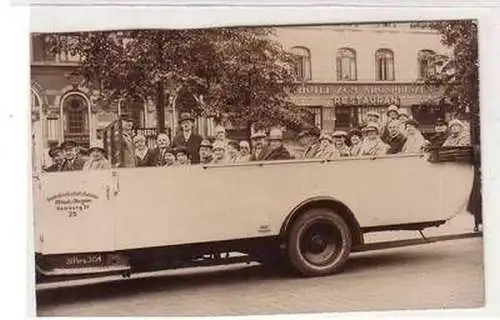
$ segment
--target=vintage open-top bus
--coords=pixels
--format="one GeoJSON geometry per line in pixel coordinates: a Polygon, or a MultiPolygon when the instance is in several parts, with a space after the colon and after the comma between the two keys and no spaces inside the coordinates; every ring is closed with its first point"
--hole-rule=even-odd
{"type": "MultiPolygon", "coordinates": [[[[253,162],[233,164],[138,168],[116,168],[105,170],[39,173],[34,178],[34,205],[36,268],[41,280],[112,274],[128,276],[132,273],[184,267],[255,261],[265,264],[287,265],[303,276],[319,276],[339,271],[351,252],[367,250],[371,245],[363,241],[365,233],[392,230],[421,230],[443,224],[467,203],[472,188],[473,168],[470,162],[470,148],[456,148],[424,154],[387,155],[375,157],[342,158],[337,160],[296,160],[253,162]]],[[[108,141],[107,147],[112,156],[121,156],[110,145],[119,146],[108,141]]]]}

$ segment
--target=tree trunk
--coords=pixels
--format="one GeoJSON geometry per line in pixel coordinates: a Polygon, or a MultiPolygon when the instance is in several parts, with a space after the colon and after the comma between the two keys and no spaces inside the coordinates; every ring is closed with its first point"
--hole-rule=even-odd
{"type": "Polygon", "coordinates": [[[158,133],[164,133],[165,131],[165,100],[164,85],[163,80],[162,80],[158,82],[157,87],[157,103],[156,107],[157,119],[157,125],[158,133]]]}

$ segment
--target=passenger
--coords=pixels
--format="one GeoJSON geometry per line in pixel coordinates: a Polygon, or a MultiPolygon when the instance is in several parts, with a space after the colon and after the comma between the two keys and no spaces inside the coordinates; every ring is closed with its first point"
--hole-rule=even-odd
{"type": "Polygon", "coordinates": [[[133,138],[134,146],[135,146],[136,164],[137,167],[150,167],[156,165],[155,160],[155,152],[147,147],[146,141],[146,137],[142,134],[138,134],[133,138]]]}
{"type": "Polygon", "coordinates": [[[347,144],[346,145],[347,133],[344,131],[335,131],[332,136],[333,138],[334,156],[339,157],[348,157],[351,155],[350,150],[347,144]]]}
{"type": "Polygon", "coordinates": [[[433,149],[435,149],[439,148],[443,145],[446,140],[448,136],[448,127],[446,122],[442,118],[438,118],[435,125],[434,129],[435,133],[431,136],[430,141],[433,149]]]}
{"type": "Polygon", "coordinates": [[[404,135],[406,136],[406,121],[407,121],[411,118],[409,112],[408,114],[408,110],[406,109],[401,108],[400,110],[399,108],[399,115],[398,119],[400,124],[400,132],[404,135]]]}
{"type": "Polygon", "coordinates": [[[176,159],[176,163],[174,164],[181,166],[189,165],[190,163],[190,157],[189,152],[187,148],[183,146],[181,146],[174,149],[176,159]]]}
{"type": "Polygon", "coordinates": [[[227,145],[228,141],[226,134],[226,129],[221,125],[217,125],[214,130],[215,134],[215,138],[214,142],[218,142],[227,145]]]}
{"type": "Polygon", "coordinates": [[[335,152],[332,142],[333,144],[333,141],[332,137],[326,132],[324,132],[320,135],[319,140],[319,149],[317,153],[316,154],[315,158],[320,159],[331,159],[335,157],[335,152]]]}
{"type": "Polygon", "coordinates": [[[267,144],[266,139],[267,135],[262,131],[257,131],[252,134],[251,136],[253,151],[252,149],[252,154],[250,158],[251,161],[260,161],[264,155],[267,148],[267,144]]]}
{"type": "Polygon", "coordinates": [[[164,167],[168,167],[176,165],[176,154],[174,149],[169,147],[169,148],[166,149],[164,155],[164,167]]]}
{"type": "Polygon", "coordinates": [[[63,149],[60,147],[55,147],[51,149],[50,149],[48,153],[52,160],[52,164],[44,170],[47,172],[54,172],[61,171],[62,169],[63,163],[64,165],[65,155],[63,149]]]}
{"type": "Polygon", "coordinates": [[[349,132],[349,139],[351,143],[350,152],[352,157],[353,156],[359,156],[360,154],[362,138],[362,135],[360,131],[356,129],[354,129],[349,132]]]}
{"type": "Polygon", "coordinates": [[[238,161],[239,162],[246,162],[250,161],[251,154],[250,153],[250,145],[248,141],[244,140],[242,141],[240,141],[239,145],[240,155],[238,161]]]}
{"type": "Polygon", "coordinates": [[[93,145],[89,150],[90,155],[90,159],[86,161],[83,167],[83,170],[92,170],[109,169],[112,167],[107,159],[107,153],[105,149],[101,146],[99,145],[93,145]]]}
{"type": "Polygon", "coordinates": [[[363,140],[360,152],[360,156],[371,156],[382,155],[386,154],[389,148],[389,145],[385,144],[381,139],[379,135],[379,131],[380,131],[379,127],[377,123],[368,123],[363,129],[365,136],[364,140],[363,140]]]}
{"type": "Polygon", "coordinates": [[[118,163],[119,167],[135,167],[136,163],[135,148],[133,140],[134,132],[134,123],[132,119],[126,116],[121,116],[122,136],[122,148],[123,152],[124,162],[119,164],[118,163]]]}
{"type": "Polygon", "coordinates": [[[400,124],[398,120],[391,120],[387,126],[388,130],[388,135],[385,142],[386,143],[390,146],[389,150],[386,152],[389,154],[395,154],[401,152],[407,140],[407,139],[403,133],[402,133],[400,128],[400,124]]]}
{"type": "Polygon", "coordinates": [[[172,147],[177,148],[183,146],[187,148],[189,155],[192,164],[197,164],[200,162],[199,155],[199,150],[201,143],[203,139],[200,135],[194,132],[193,129],[195,118],[188,113],[183,113],[179,120],[180,126],[181,124],[182,131],[175,136],[173,140],[172,147]]]}
{"type": "Polygon", "coordinates": [[[220,164],[227,163],[226,155],[225,144],[219,141],[220,142],[214,142],[212,146],[213,150],[213,157],[212,164],[220,164]]]}
{"type": "Polygon", "coordinates": [[[269,144],[265,153],[262,160],[287,160],[292,158],[288,150],[284,147],[283,142],[283,134],[281,129],[277,128],[274,128],[270,130],[268,138],[269,144]]]}
{"type": "Polygon", "coordinates": [[[213,159],[212,150],[212,144],[209,140],[205,139],[201,142],[199,153],[200,159],[200,163],[203,164],[207,164],[211,163],[213,159]]]}
{"type": "Polygon", "coordinates": [[[154,166],[164,166],[165,164],[165,154],[166,150],[170,147],[170,140],[167,134],[165,133],[159,133],[157,136],[156,143],[157,147],[152,151],[152,162],[154,166]]]}
{"type": "Polygon", "coordinates": [[[64,164],[62,166],[61,171],[73,171],[82,170],[85,163],[85,161],[80,154],[78,145],[73,141],[66,141],[61,144],[62,149],[64,150],[65,156],[64,164]]]}
{"type": "Polygon", "coordinates": [[[419,125],[417,121],[413,119],[411,119],[406,122],[407,140],[402,149],[402,153],[419,153],[425,151],[425,149],[430,143],[426,140],[418,129],[419,125]]]}
{"type": "Polygon", "coordinates": [[[315,158],[317,153],[319,152],[319,142],[318,140],[320,135],[320,131],[317,127],[312,127],[301,132],[298,136],[299,143],[304,149],[302,156],[302,158],[307,159],[315,158]]]}
{"type": "Polygon", "coordinates": [[[389,136],[389,124],[395,120],[398,120],[399,115],[398,111],[398,107],[395,105],[390,105],[388,108],[386,115],[387,115],[387,121],[386,121],[382,131],[382,135],[381,137],[384,142],[388,144],[390,139],[389,136]]]}
{"type": "Polygon", "coordinates": [[[379,126],[380,124],[380,115],[378,112],[372,111],[368,111],[366,115],[366,123],[377,123],[379,126]]]}
{"type": "Polygon", "coordinates": [[[449,135],[445,142],[443,143],[443,147],[452,147],[471,146],[470,135],[465,129],[465,125],[458,119],[454,119],[449,122],[449,135]]]}
{"type": "MultiPolygon", "coordinates": [[[[239,143],[235,141],[229,140],[231,141],[227,141],[226,146],[226,158],[228,162],[233,163],[237,162],[240,156],[239,151],[239,143]]],[[[220,143],[225,143],[221,141],[220,141],[220,143]]]]}

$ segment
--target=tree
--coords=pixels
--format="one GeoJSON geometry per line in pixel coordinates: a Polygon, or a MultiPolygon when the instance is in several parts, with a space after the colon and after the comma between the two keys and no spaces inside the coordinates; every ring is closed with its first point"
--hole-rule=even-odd
{"type": "Polygon", "coordinates": [[[437,30],[441,35],[441,42],[452,50],[451,55],[437,55],[434,62],[439,68],[438,72],[430,76],[426,79],[428,83],[440,85],[444,86],[444,97],[451,102],[451,109],[450,111],[458,115],[465,115],[471,117],[471,136],[474,142],[479,142],[479,73],[478,50],[478,30],[477,21],[473,20],[449,20],[447,21],[419,22],[414,24],[415,26],[437,30]]]}
{"type": "Polygon", "coordinates": [[[197,115],[214,117],[218,120],[225,118],[235,125],[249,128],[251,124],[259,126],[284,125],[294,128],[304,125],[304,111],[291,103],[288,97],[295,88],[297,82],[293,69],[294,56],[288,53],[272,38],[273,30],[268,28],[220,28],[216,29],[154,30],[134,30],[114,32],[83,32],[71,34],[62,38],[56,35],[49,36],[52,53],[67,51],[80,57],[81,63],[71,74],[82,78],[85,86],[91,89],[100,105],[106,107],[120,99],[145,99],[156,96],[158,129],[163,132],[164,120],[165,92],[170,100],[183,111],[189,111],[197,115]],[[192,99],[196,103],[187,103],[192,99]]]}

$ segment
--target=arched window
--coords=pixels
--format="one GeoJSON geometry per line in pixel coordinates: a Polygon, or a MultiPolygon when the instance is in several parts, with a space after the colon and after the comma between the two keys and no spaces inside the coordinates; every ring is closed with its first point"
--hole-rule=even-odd
{"type": "Polygon", "coordinates": [[[435,74],[436,72],[436,67],[434,61],[435,56],[435,52],[431,50],[420,50],[418,53],[418,58],[419,74],[418,72],[419,79],[424,79],[435,74]]]}
{"type": "Polygon", "coordinates": [[[394,55],[392,51],[388,49],[380,49],[375,52],[376,66],[376,80],[383,81],[391,81],[395,80],[394,71],[394,55]]]}
{"type": "Polygon", "coordinates": [[[63,98],[62,105],[64,116],[64,139],[73,141],[86,147],[89,143],[89,108],[88,101],[82,93],[71,93],[63,98]]]}
{"type": "Polygon", "coordinates": [[[311,55],[310,50],[304,47],[292,47],[292,54],[294,54],[296,58],[295,67],[295,72],[298,78],[302,80],[309,80],[312,78],[311,71],[311,55]]]}
{"type": "Polygon", "coordinates": [[[356,54],[355,50],[348,48],[342,48],[337,51],[336,63],[337,69],[337,80],[340,81],[344,80],[348,80],[352,81],[357,79],[356,70],[356,54]]]}

